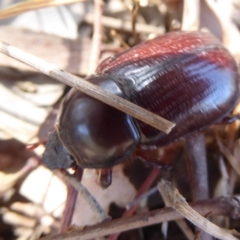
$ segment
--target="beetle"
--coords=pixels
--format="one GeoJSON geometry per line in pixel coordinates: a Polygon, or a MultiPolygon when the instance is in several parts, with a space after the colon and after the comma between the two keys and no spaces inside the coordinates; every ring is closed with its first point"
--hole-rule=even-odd
{"type": "Polygon", "coordinates": [[[209,33],[197,32],[184,32],[180,31],[170,33],[142,43],[130,49],[105,60],[99,65],[94,75],[88,76],[86,80],[110,92],[128,100],[177,124],[168,135],[148,125],[73,88],[66,96],[63,101],[57,118],[56,131],[50,134],[43,158],[47,166],[52,169],[69,167],[74,163],[83,168],[90,168],[105,169],[104,173],[110,172],[111,167],[124,161],[134,155],[142,157],[147,160],[152,160],[152,152],[192,133],[203,129],[215,123],[222,121],[232,110],[238,101],[239,93],[239,76],[237,66],[233,58],[217,39],[209,33]]]}

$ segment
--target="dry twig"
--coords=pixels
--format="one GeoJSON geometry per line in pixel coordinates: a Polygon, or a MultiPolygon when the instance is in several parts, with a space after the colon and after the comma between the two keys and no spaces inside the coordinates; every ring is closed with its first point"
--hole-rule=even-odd
{"type": "MultiPolygon", "coordinates": [[[[160,172],[159,169],[154,168],[150,173],[148,177],[144,182],[138,192],[136,198],[137,198],[148,190],[152,185],[156,179],[159,175],[160,172]]],[[[125,218],[133,215],[137,209],[139,204],[139,202],[136,203],[136,204],[131,207],[131,208],[124,212],[122,218],[125,218]]],[[[120,235],[120,231],[119,233],[114,234],[109,237],[109,240],[117,240],[119,235],[120,235]]]]}
{"type": "MultiPolygon", "coordinates": [[[[42,240],[86,240],[93,239],[115,233],[129,230],[151,225],[162,222],[175,220],[182,219],[182,215],[171,208],[166,208],[135,215],[130,217],[118,219],[107,222],[105,222],[92,226],[74,230],[72,232],[59,234],[52,236],[48,236],[41,239],[42,240]]],[[[221,198],[201,201],[189,204],[197,212],[202,215],[205,215],[210,212],[216,215],[229,215],[235,218],[240,218],[240,206],[239,202],[233,196],[228,198],[221,198]]]]}
{"type": "Polygon", "coordinates": [[[59,69],[57,67],[34,56],[26,53],[17,48],[2,42],[0,42],[0,52],[1,52],[28,65],[41,72],[63,83],[75,88],[88,95],[101,101],[142,121],[168,134],[175,125],[169,121],[140,107],[126,100],[108,92],[103,89],[84,80],[69,73],[59,69]]]}
{"type": "Polygon", "coordinates": [[[176,210],[180,213],[195,225],[204,231],[217,238],[223,240],[237,240],[237,238],[235,237],[227,231],[223,229],[212,223],[205,218],[203,217],[192,208],[190,206],[183,197],[173,185],[169,182],[162,180],[161,181],[158,185],[159,190],[164,200],[167,204],[169,206],[170,206],[176,210]]]}
{"type": "Polygon", "coordinates": [[[238,29],[236,25],[235,26],[232,20],[231,13],[232,1],[224,1],[204,0],[209,8],[213,13],[215,16],[221,27],[222,33],[222,41],[224,46],[227,47],[230,52],[239,60],[240,50],[239,44],[240,38],[240,34],[238,29]]]}
{"type": "Polygon", "coordinates": [[[90,69],[90,73],[93,74],[96,69],[97,68],[100,56],[101,49],[100,48],[102,40],[102,4],[103,4],[102,0],[94,0],[94,31],[92,41],[92,48],[89,65],[90,69]]]}
{"type": "Polygon", "coordinates": [[[217,135],[216,137],[219,148],[221,152],[226,158],[229,162],[232,167],[237,173],[239,176],[240,174],[240,166],[234,155],[232,154],[228,148],[224,146],[224,145],[220,139],[221,138],[217,135]]]}
{"type": "Polygon", "coordinates": [[[73,186],[90,205],[91,209],[98,215],[100,221],[103,221],[111,219],[102,208],[96,200],[83,185],[72,176],[69,174],[66,173],[66,171],[63,175],[64,178],[73,186]]]}
{"type": "MultiPolygon", "coordinates": [[[[0,19],[3,19],[15,16],[28,11],[36,10],[52,6],[57,6],[62,5],[75,3],[80,1],[80,0],[39,0],[37,1],[33,0],[31,1],[24,1],[10,6],[0,11],[0,19]]],[[[85,1],[86,0],[82,0],[81,1],[85,1]]]]}
{"type": "MultiPolygon", "coordinates": [[[[103,16],[102,19],[102,26],[117,30],[132,32],[132,23],[131,21],[119,19],[111,17],[103,16]]],[[[165,29],[163,28],[150,25],[143,23],[136,23],[135,28],[137,33],[153,34],[157,35],[161,35],[165,33],[165,29]]],[[[90,24],[93,24],[94,20],[94,16],[91,14],[86,14],[84,21],[90,24]]]]}
{"type": "Polygon", "coordinates": [[[182,23],[182,30],[189,31],[194,31],[199,29],[199,24],[200,8],[200,4],[199,0],[184,0],[183,18],[182,23]]]}

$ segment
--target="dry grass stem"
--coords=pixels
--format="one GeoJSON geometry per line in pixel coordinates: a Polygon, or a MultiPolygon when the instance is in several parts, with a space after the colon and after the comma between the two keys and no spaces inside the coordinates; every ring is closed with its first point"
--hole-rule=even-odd
{"type": "Polygon", "coordinates": [[[234,156],[227,147],[225,147],[221,140],[219,136],[216,136],[216,138],[219,148],[221,152],[226,158],[232,167],[237,173],[240,177],[240,166],[238,162],[234,156]]]}
{"type": "MultiPolygon", "coordinates": [[[[136,198],[137,198],[147,191],[152,185],[159,175],[160,172],[159,169],[155,168],[154,167],[138,191],[136,198]]],[[[137,209],[139,204],[139,202],[136,203],[136,204],[131,207],[131,208],[124,212],[124,214],[122,216],[123,220],[125,218],[133,215],[137,209]]],[[[114,234],[110,236],[109,236],[108,240],[117,240],[121,232],[114,234]]]]}
{"type": "Polygon", "coordinates": [[[169,182],[162,180],[161,181],[158,185],[159,190],[165,202],[174,209],[176,210],[195,225],[204,231],[217,238],[223,240],[237,240],[237,238],[235,237],[227,231],[217,226],[209,221],[205,218],[203,217],[192,208],[190,206],[183,197],[173,185],[169,182]]]}
{"type": "MultiPolygon", "coordinates": [[[[132,32],[132,22],[130,21],[119,19],[111,17],[103,16],[102,19],[102,26],[117,30],[118,31],[123,31],[132,32]]],[[[143,23],[139,23],[138,21],[135,26],[136,32],[140,33],[149,34],[161,35],[165,33],[165,29],[160,27],[152,26],[154,25],[150,25],[143,23]]],[[[94,20],[94,15],[90,14],[86,14],[84,21],[90,24],[93,24],[94,20]]]]}
{"type": "Polygon", "coordinates": [[[89,192],[78,180],[69,174],[65,172],[63,175],[64,178],[74,187],[89,204],[92,210],[97,214],[100,221],[110,220],[111,219],[102,208],[95,198],[89,192]]]}
{"type": "Polygon", "coordinates": [[[168,134],[175,125],[175,124],[165,119],[142,108],[126,100],[108,92],[103,89],[69,73],[59,69],[55,66],[49,63],[30,54],[28,54],[15,47],[14,47],[0,41],[0,52],[1,52],[17,60],[22,62],[47,75],[61,82],[77,89],[84,93],[105,103],[138,119],[168,134]]]}
{"type": "Polygon", "coordinates": [[[126,208],[127,210],[133,207],[134,205],[139,204],[140,200],[141,202],[142,200],[147,198],[153,194],[157,191],[158,191],[158,188],[156,187],[151,188],[149,191],[147,191],[135,199],[126,206],[126,208]]]}
{"type": "Polygon", "coordinates": [[[74,3],[82,1],[86,1],[84,0],[36,0],[30,0],[28,1],[24,1],[10,6],[0,11],[0,19],[3,19],[11,17],[18,15],[27,11],[37,10],[43,8],[53,6],[57,6],[61,5],[74,3]]]}
{"type": "Polygon", "coordinates": [[[199,24],[200,8],[200,4],[199,0],[184,0],[183,18],[182,21],[182,30],[189,31],[194,31],[199,29],[199,24]]]}
{"type": "MultiPolygon", "coordinates": [[[[170,207],[157,210],[139,214],[130,217],[113,220],[108,222],[104,222],[93,226],[87,227],[83,229],[76,229],[71,232],[59,234],[42,238],[41,240],[87,240],[112,234],[117,232],[121,232],[129,230],[147,226],[168,221],[182,219],[182,215],[170,207]]],[[[206,200],[193,203],[190,204],[191,207],[201,215],[205,215],[210,212],[217,215],[230,215],[234,214],[233,217],[236,218],[240,217],[240,207],[239,202],[233,196],[228,198],[222,198],[206,200]]]]}
{"type": "Polygon", "coordinates": [[[101,49],[102,35],[102,23],[101,25],[102,19],[102,7],[103,3],[102,0],[94,0],[94,31],[92,39],[92,48],[89,65],[91,74],[94,73],[98,65],[100,56],[101,49]]]}
{"type": "Polygon", "coordinates": [[[133,4],[131,13],[132,17],[132,34],[134,38],[135,44],[137,44],[139,42],[137,33],[136,28],[137,19],[140,6],[140,1],[138,0],[133,0],[132,3],[133,4]]]}

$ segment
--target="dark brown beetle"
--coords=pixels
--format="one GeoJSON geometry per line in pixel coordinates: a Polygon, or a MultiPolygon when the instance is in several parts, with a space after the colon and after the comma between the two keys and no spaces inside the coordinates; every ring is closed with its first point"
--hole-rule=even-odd
{"type": "Polygon", "coordinates": [[[56,125],[58,131],[51,134],[43,159],[50,168],[67,168],[75,161],[81,168],[110,168],[114,165],[122,162],[134,154],[138,155],[169,144],[189,134],[220,121],[231,111],[236,104],[239,96],[239,77],[236,64],[233,58],[220,42],[209,33],[193,32],[173,32],[140,44],[126,51],[105,60],[98,67],[95,75],[89,76],[86,80],[99,86],[108,91],[126,99],[177,124],[168,135],[157,130],[148,125],[133,118],[105,104],[74,89],[69,92],[63,101],[56,125]]]}

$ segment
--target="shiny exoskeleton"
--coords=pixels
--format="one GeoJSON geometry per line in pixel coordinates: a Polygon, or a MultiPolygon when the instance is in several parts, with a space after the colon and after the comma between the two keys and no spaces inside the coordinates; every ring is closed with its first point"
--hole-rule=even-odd
{"type": "Polygon", "coordinates": [[[224,118],[233,108],[236,104],[239,96],[239,77],[236,64],[233,58],[215,37],[208,33],[194,32],[172,32],[160,37],[147,41],[117,55],[109,58],[102,62],[97,69],[95,75],[89,76],[86,80],[95,84],[110,92],[122,97],[177,124],[168,135],[113,108],[75,89],[71,90],[63,101],[56,125],[57,131],[53,133],[44,156],[45,161],[50,168],[69,167],[74,159],[78,165],[84,168],[108,168],[129,158],[139,149],[143,151],[164,146],[189,134],[213,124],[224,118]],[[63,165],[63,160],[54,157],[59,155],[69,157],[63,165]],[[48,152],[50,148],[55,149],[52,153],[48,152]],[[57,144],[62,147],[52,146],[57,144]]]}

